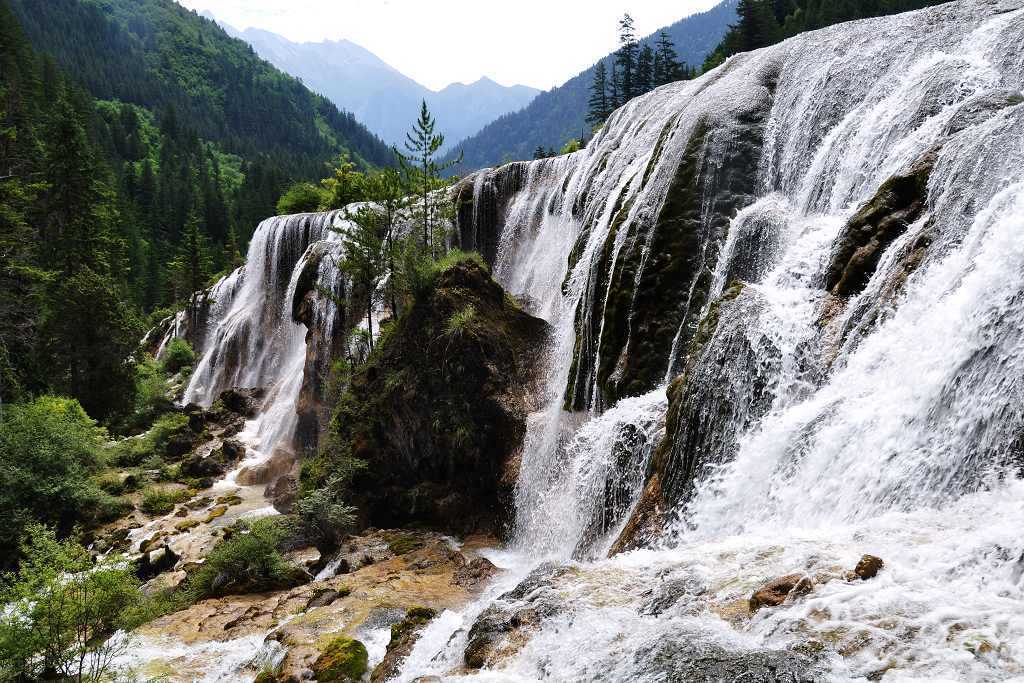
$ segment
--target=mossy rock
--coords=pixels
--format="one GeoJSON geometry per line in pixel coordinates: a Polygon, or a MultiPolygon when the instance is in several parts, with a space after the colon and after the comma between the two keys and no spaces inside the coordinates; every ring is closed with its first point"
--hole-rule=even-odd
{"type": "Polygon", "coordinates": [[[193,518],[191,519],[186,519],[180,522],[175,525],[175,529],[180,532],[184,532],[189,531],[199,525],[201,523],[197,520],[193,518]]]}
{"type": "Polygon", "coordinates": [[[228,511],[228,506],[224,505],[220,505],[210,510],[210,511],[205,519],[205,522],[209,523],[222,516],[228,511]]]}
{"type": "Polygon", "coordinates": [[[360,641],[344,636],[339,636],[330,641],[323,649],[312,667],[315,676],[318,683],[346,683],[359,681],[366,672],[368,665],[368,653],[365,647],[360,641]]]}
{"type": "Polygon", "coordinates": [[[428,607],[418,606],[409,609],[406,614],[403,620],[391,626],[391,643],[394,644],[399,642],[407,635],[423,626],[435,617],[437,613],[434,609],[428,607]]]}
{"type": "Polygon", "coordinates": [[[389,539],[388,544],[388,549],[397,556],[403,555],[423,547],[423,541],[414,534],[398,534],[389,539]]]}

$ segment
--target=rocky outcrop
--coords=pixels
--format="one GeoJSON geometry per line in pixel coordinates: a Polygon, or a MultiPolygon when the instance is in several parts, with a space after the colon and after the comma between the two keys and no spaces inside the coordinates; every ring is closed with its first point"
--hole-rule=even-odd
{"type": "Polygon", "coordinates": [[[776,607],[784,604],[787,600],[810,592],[813,588],[813,580],[807,575],[803,573],[795,573],[771,580],[756,590],[749,600],[749,608],[752,613],[763,607],[776,607]]]}
{"type": "Polygon", "coordinates": [[[566,604],[559,594],[559,585],[564,578],[574,573],[572,568],[546,564],[536,569],[514,589],[502,595],[479,615],[470,630],[464,656],[465,665],[472,669],[496,665],[504,659],[514,655],[529,639],[545,619],[550,618],[564,609],[566,604]]]}
{"type": "Polygon", "coordinates": [[[928,181],[936,160],[935,153],[928,153],[906,171],[891,178],[883,184],[876,193],[848,222],[835,242],[830,262],[826,270],[824,286],[835,296],[849,297],[862,291],[875,271],[884,252],[926,210],[928,181]]]}
{"type": "Polygon", "coordinates": [[[494,265],[501,236],[504,230],[509,200],[524,186],[527,175],[527,162],[514,162],[495,169],[486,169],[469,176],[456,185],[452,190],[456,211],[456,238],[461,250],[479,252],[489,265],[494,265]]]}
{"type": "Polygon", "coordinates": [[[507,517],[512,491],[502,484],[505,469],[521,447],[530,407],[536,360],[548,330],[545,323],[524,313],[490,276],[485,266],[470,257],[444,268],[405,314],[383,333],[374,354],[353,375],[349,389],[341,400],[332,424],[332,446],[313,469],[328,474],[335,470],[331,457],[353,457],[367,463],[355,480],[355,493],[367,523],[380,527],[398,527],[415,521],[458,532],[496,531],[507,517]]]}

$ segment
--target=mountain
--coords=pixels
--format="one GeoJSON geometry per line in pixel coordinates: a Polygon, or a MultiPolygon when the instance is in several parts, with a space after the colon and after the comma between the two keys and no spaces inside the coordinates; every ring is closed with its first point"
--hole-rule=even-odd
{"type": "Polygon", "coordinates": [[[125,101],[159,114],[172,110],[201,137],[220,144],[228,151],[248,159],[275,158],[287,175],[315,178],[322,174],[323,164],[344,149],[368,164],[388,164],[392,158],[388,148],[353,117],[258,57],[249,45],[230,37],[219,26],[170,0],[46,0],[12,0],[12,8],[36,50],[52,56],[60,67],[77,79],[96,99],[125,101]]]}
{"type": "MultiPolygon", "coordinates": [[[[339,107],[351,112],[374,132],[389,143],[400,144],[418,114],[421,102],[426,101],[450,143],[472,135],[499,116],[522,109],[541,91],[523,85],[503,86],[485,77],[471,84],[451,84],[439,92],[431,90],[393,68],[371,52],[348,40],[313,43],[296,43],[269,31],[251,28],[241,31],[219,22],[228,33],[249,43],[259,55],[283,71],[300,79],[310,88],[328,98],[339,107]]],[[[207,12],[203,16],[213,17],[207,12]]]]}
{"type": "MultiPolygon", "coordinates": [[[[463,163],[452,171],[462,173],[484,167],[496,165],[505,161],[530,158],[537,147],[561,147],[568,139],[580,137],[589,129],[585,121],[595,65],[560,86],[540,94],[523,110],[501,116],[474,135],[456,145],[465,155],[463,163]]],[[[673,40],[681,59],[691,66],[699,66],[718,44],[736,18],[737,0],[725,0],[711,10],[685,18],[664,29],[673,40]]],[[[610,65],[613,55],[601,59],[610,65]]],[[[650,43],[657,32],[643,40],[650,43]]]]}

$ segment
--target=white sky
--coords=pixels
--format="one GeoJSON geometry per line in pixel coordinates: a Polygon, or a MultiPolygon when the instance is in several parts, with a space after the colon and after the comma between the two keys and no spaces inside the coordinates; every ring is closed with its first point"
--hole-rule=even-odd
{"type": "Polygon", "coordinates": [[[393,67],[432,89],[439,89],[452,82],[472,82],[485,75],[505,85],[522,84],[544,89],[559,85],[616,47],[618,19],[627,9],[635,19],[639,35],[645,35],[689,15],[712,7],[720,0],[439,0],[433,3],[422,0],[178,0],[196,11],[209,10],[219,19],[239,29],[254,27],[272,31],[297,42],[348,39],[368,49],[393,67]]]}

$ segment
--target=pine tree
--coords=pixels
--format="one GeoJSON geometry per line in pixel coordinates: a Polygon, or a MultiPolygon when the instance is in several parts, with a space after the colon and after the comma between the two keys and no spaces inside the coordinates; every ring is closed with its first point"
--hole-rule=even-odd
{"type": "Polygon", "coordinates": [[[345,232],[343,240],[345,255],[342,267],[352,280],[357,293],[362,295],[366,316],[369,348],[373,349],[373,301],[378,286],[386,271],[385,246],[383,236],[383,217],[374,208],[363,206],[348,215],[350,226],[345,232]]]}
{"type": "Polygon", "coordinates": [[[735,26],[736,52],[742,52],[755,50],[772,44],[778,39],[779,27],[768,0],[740,0],[737,9],[739,24],[735,26]]]}
{"type": "Polygon", "coordinates": [[[197,215],[193,213],[186,222],[177,256],[172,266],[175,276],[173,284],[175,300],[186,297],[204,288],[211,273],[211,260],[206,238],[200,229],[200,223],[197,215]]]}
{"type": "Polygon", "coordinates": [[[655,86],[653,69],[654,69],[655,54],[652,48],[648,45],[644,45],[638,53],[635,76],[635,88],[637,96],[650,92],[655,86]]]}
{"type": "Polygon", "coordinates": [[[547,157],[546,151],[542,146],[538,146],[535,150],[533,154],[533,159],[536,160],[543,159],[547,157]]]}
{"type": "Polygon", "coordinates": [[[655,87],[680,80],[686,77],[685,67],[680,62],[673,42],[667,32],[661,31],[658,37],[654,60],[654,73],[653,78],[655,87]]]}
{"type": "Polygon", "coordinates": [[[639,48],[636,37],[634,21],[627,12],[619,22],[619,35],[620,47],[616,54],[616,62],[618,74],[618,96],[620,100],[617,104],[621,106],[637,95],[635,79],[639,48]]]}
{"type": "Polygon", "coordinates": [[[403,154],[395,150],[409,184],[414,190],[419,202],[417,221],[422,231],[422,247],[436,257],[438,249],[433,236],[435,228],[435,216],[442,207],[434,205],[431,199],[431,194],[444,185],[440,175],[446,170],[462,162],[462,155],[443,163],[436,162],[436,157],[444,142],[444,134],[434,132],[436,123],[423,100],[419,118],[414,125],[412,131],[407,134],[405,145],[408,154],[403,154]]]}
{"type": "MultiPolygon", "coordinates": [[[[594,78],[591,88],[591,95],[589,101],[589,111],[586,121],[594,126],[604,123],[612,112],[608,93],[607,72],[605,63],[601,60],[595,69],[594,78]]],[[[539,152],[543,152],[543,148],[538,148],[539,152]]]]}

